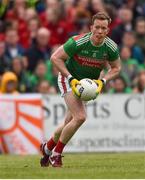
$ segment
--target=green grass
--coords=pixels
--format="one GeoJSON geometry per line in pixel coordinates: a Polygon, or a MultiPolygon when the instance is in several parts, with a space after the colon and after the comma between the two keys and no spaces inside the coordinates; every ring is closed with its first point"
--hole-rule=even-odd
{"type": "Polygon", "coordinates": [[[119,178],[121,179],[125,178],[136,179],[145,178],[145,153],[89,153],[83,154],[64,154],[65,156],[63,159],[64,164],[63,168],[54,168],[50,167],[46,168],[40,168],[39,162],[40,156],[20,156],[0,155],[0,179],[5,178],[20,178],[18,179],[27,178],[39,178],[43,179],[44,178],[49,179],[49,178],[53,179],[62,178],[60,179],[67,178],[65,179],[76,178],[85,179],[92,178],[96,179],[98,178],[115,179],[119,178]]]}

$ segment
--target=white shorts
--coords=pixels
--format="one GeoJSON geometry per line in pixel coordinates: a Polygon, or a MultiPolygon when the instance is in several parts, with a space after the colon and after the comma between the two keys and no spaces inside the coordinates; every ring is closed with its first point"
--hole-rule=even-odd
{"type": "Polygon", "coordinates": [[[72,90],[66,77],[64,77],[59,71],[58,78],[58,86],[60,90],[61,95],[63,98],[66,94],[67,93],[72,91],[72,90]]]}

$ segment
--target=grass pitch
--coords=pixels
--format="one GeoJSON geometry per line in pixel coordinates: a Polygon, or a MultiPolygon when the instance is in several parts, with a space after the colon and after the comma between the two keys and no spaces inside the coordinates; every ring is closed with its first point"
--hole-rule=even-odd
{"type": "Polygon", "coordinates": [[[105,178],[107,179],[111,178],[111,179],[115,178],[115,179],[119,178],[121,179],[125,178],[136,179],[145,178],[145,153],[89,153],[83,154],[64,154],[65,156],[63,159],[64,164],[63,168],[54,168],[50,167],[46,168],[40,168],[39,162],[40,156],[20,156],[0,155],[0,179],[5,178],[11,178],[15,179],[17,178],[21,179],[26,178],[32,178],[30,179],[37,178],[56,179],[60,178],[71,179],[71,178],[84,179],[84,178],[89,179],[105,178]]]}

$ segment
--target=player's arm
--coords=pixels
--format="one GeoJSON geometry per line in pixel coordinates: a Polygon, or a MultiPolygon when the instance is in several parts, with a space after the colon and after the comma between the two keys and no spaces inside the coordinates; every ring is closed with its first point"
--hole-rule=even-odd
{"type": "Polygon", "coordinates": [[[98,79],[103,79],[107,71],[108,72],[110,70],[110,66],[108,62],[107,61],[103,70],[102,70],[98,79]]]}
{"type": "Polygon", "coordinates": [[[104,76],[103,79],[107,80],[105,81],[107,82],[115,78],[116,77],[117,77],[121,70],[121,65],[120,58],[116,59],[118,60],[113,61],[109,61],[109,65],[110,67],[108,71],[104,76]]]}
{"type": "Polygon", "coordinates": [[[69,56],[68,55],[65,51],[63,46],[60,46],[52,55],[50,59],[51,59],[53,65],[57,67],[56,68],[61,72],[61,74],[67,78],[69,83],[70,83],[70,85],[72,89],[73,93],[79,97],[80,95],[80,94],[76,88],[76,85],[79,84],[79,81],[72,76],[68,70],[65,65],[65,61],[67,60],[69,56]]]}
{"type": "Polygon", "coordinates": [[[98,80],[94,80],[98,86],[97,90],[97,94],[99,94],[102,90],[103,87],[106,83],[107,82],[115,78],[116,77],[117,77],[121,70],[121,65],[120,58],[119,58],[114,61],[109,61],[108,65],[108,69],[109,68],[107,73],[105,74],[102,73],[100,76],[102,78],[98,80]]]}
{"type": "Polygon", "coordinates": [[[68,55],[67,54],[64,50],[63,46],[60,46],[52,55],[50,59],[51,59],[53,65],[57,67],[57,68],[61,73],[63,76],[68,77],[70,74],[65,65],[65,61],[68,59],[68,55]]]}

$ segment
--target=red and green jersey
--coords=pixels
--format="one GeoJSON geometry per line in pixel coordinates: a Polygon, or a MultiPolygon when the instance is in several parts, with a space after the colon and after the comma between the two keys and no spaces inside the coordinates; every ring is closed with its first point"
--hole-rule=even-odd
{"type": "Polygon", "coordinates": [[[69,57],[66,62],[66,66],[69,71],[72,75],[73,76],[79,80],[85,78],[95,79],[99,78],[100,73],[102,69],[106,68],[107,61],[114,61],[118,59],[119,57],[119,51],[117,46],[115,42],[113,41],[108,37],[106,37],[101,45],[97,46],[93,45],[93,44],[90,39],[91,33],[86,33],[88,34],[84,34],[72,37],[63,45],[64,49],[64,50],[68,55],[69,57]]]}

